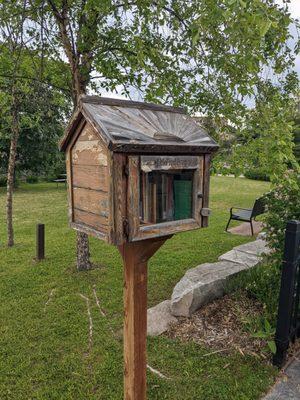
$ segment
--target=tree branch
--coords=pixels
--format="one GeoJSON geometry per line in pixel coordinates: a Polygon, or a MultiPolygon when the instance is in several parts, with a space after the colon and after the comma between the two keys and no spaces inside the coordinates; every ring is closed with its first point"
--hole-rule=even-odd
{"type": "Polygon", "coordinates": [[[70,89],[64,88],[57,85],[51,83],[51,82],[45,80],[41,80],[38,78],[25,76],[19,75],[15,75],[17,76],[6,74],[1,74],[0,72],[0,77],[3,78],[21,80],[26,80],[40,82],[38,83],[49,85],[47,86],[52,87],[66,93],[70,95],[70,89]]]}

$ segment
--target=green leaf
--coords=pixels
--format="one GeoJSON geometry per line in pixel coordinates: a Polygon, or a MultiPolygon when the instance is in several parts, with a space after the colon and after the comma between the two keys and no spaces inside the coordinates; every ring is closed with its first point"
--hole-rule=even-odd
{"type": "Polygon", "coordinates": [[[266,333],[269,333],[271,330],[271,326],[268,320],[266,319],[265,318],[264,323],[266,333]]]}
{"type": "Polygon", "coordinates": [[[260,332],[257,332],[252,335],[252,337],[256,338],[265,339],[266,337],[266,333],[262,331],[258,331],[260,332]]]}
{"type": "Polygon", "coordinates": [[[268,341],[268,343],[267,343],[269,348],[273,355],[274,354],[276,353],[276,345],[274,341],[268,341]]]}
{"type": "Polygon", "coordinates": [[[200,26],[193,35],[192,38],[192,43],[194,47],[197,43],[198,42],[201,30],[200,26]]]}
{"type": "Polygon", "coordinates": [[[260,36],[262,36],[262,37],[266,35],[266,34],[269,30],[272,24],[273,23],[269,20],[265,21],[260,25],[260,36]]]}

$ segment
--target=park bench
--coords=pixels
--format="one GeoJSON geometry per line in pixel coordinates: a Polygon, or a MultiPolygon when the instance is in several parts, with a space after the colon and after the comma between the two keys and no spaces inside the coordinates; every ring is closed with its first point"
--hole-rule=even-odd
{"type": "Polygon", "coordinates": [[[252,236],[254,235],[253,225],[252,221],[258,216],[264,213],[265,211],[265,206],[264,202],[262,198],[258,198],[260,199],[256,199],[254,203],[253,208],[249,209],[237,207],[232,207],[230,210],[230,215],[225,231],[227,232],[231,220],[241,221],[250,223],[252,236]]]}
{"type": "Polygon", "coordinates": [[[66,187],[67,180],[66,175],[67,174],[60,174],[58,178],[53,180],[53,182],[55,182],[57,186],[58,189],[58,184],[60,183],[64,183],[66,187]]]}

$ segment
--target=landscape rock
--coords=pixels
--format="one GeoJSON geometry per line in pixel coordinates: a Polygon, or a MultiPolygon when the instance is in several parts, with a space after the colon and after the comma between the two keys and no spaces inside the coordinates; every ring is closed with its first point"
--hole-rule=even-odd
{"type": "Polygon", "coordinates": [[[229,261],[233,263],[237,263],[246,267],[244,269],[252,267],[258,264],[259,260],[259,258],[256,254],[240,251],[235,248],[224,254],[219,257],[219,261],[229,261]]]}
{"type": "MultiPolygon", "coordinates": [[[[188,317],[199,308],[203,305],[211,301],[224,295],[225,284],[228,279],[243,270],[248,268],[248,264],[237,263],[225,260],[215,263],[208,263],[200,265],[195,268],[188,270],[182,279],[178,282],[173,291],[171,299],[171,313],[175,316],[183,316],[188,317]]],[[[252,256],[245,253],[244,254],[251,257],[252,256]]]]}
{"type": "Polygon", "coordinates": [[[166,300],[151,308],[147,312],[147,334],[150,336],[157,336],[167,331],[171,324],[174,324],[178,322],[177,318],[176,318],[171,314],[170,305],[170,300],[166,300]]]}
{"type": "Polygon", "coordinates": [[[236,274],[242,271],[256,266],[260,261],[262,255],[270,252],[264,240],[259,239],[252,242],[241,245],[236,247],[219,257],[219,262],[215,263],[208,263],[200,265],[195,268],[188,270],[183,277],[177,284],[174,289],[171,299],[171,313],[175,316],[183,316],[188,317],[199,308],[203,305],[212,301],[224,295],[226,281],[236,274]]]}
{"type": "Polygon", "coordinates": [[[240,251],[246,253],[255,255],[259,257],[260,256],[264,254],[268,254],[269,253],[269,249],[266,244],[265,240],[259,239],[254,241],[238,246],[233,249],[236,251],[240,251]]]}
{"type": "Polygon", "coordinates": [[[266,232],[260,232],[257,237],[257,239],[263,239],[263,241],[266,237],[266,232]]]}

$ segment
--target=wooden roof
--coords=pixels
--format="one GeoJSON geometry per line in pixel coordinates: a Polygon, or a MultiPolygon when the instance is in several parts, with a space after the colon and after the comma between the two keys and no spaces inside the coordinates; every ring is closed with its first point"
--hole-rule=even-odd
{"type": "Polygon", "coordinates": [[[92,96],[85,96],[80,99],[78,108],[68,126],[65,134],[60,144],[60,149],[65,150],[78,124],[83,117],[92,124],[111,150],[119,152],[168,153],[194,153],[203,151],[210,152],[217,150],[218,146],[214,140],[208,136],[207,132],[185,113],[184,109],[150,103],[138,102],[92,96]]]}

